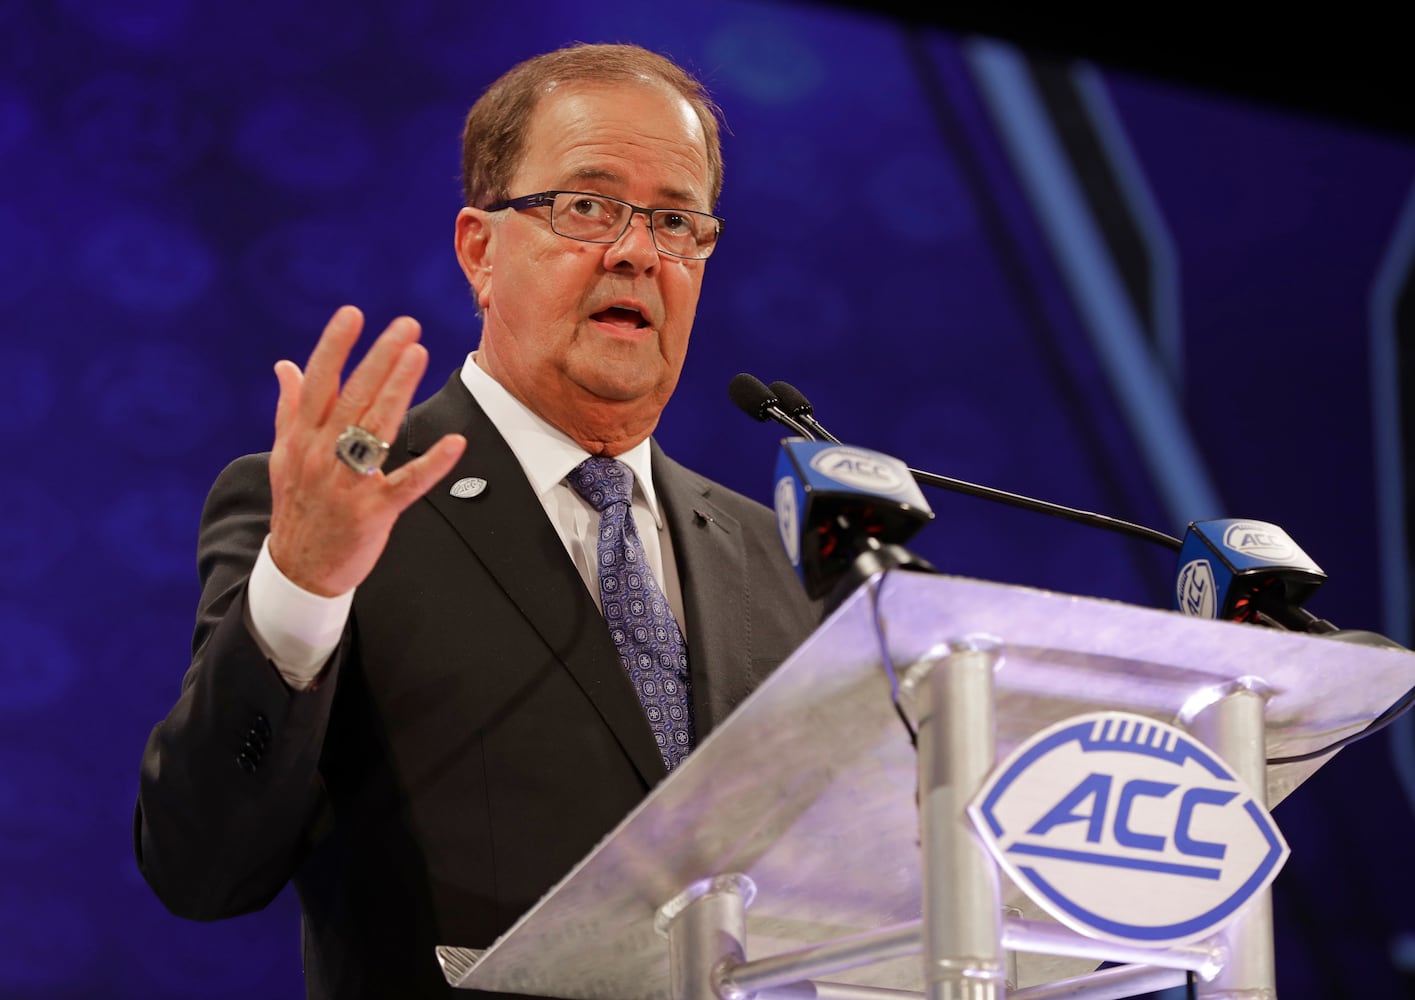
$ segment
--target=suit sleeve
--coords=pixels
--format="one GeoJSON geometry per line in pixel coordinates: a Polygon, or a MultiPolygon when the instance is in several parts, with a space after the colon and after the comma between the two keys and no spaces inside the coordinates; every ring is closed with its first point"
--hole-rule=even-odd
{"type": "Polygon", "coordinates": [[[266,456],[247,456],[226,468],[213,486],[202,515],[198,552],[202,589],[191,662],[174,708],[152,731],[143,755],[134,835],[138,866],[157,895],[174,914],[203,921],[259,910],[281,891],[312,841],[324,807],[319,758],[345,642],[336,651],[322,682],[306,693],[289,689],[250,633],[245,603],[247,579],[268,529],[270,501],[266,456]]]}

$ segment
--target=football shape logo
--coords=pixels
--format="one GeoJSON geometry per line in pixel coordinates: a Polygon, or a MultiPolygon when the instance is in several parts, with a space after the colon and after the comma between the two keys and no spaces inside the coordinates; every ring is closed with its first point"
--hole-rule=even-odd
{"type": "Polygon", "coordinates": [[[1216,593],[1217,589],[1211,565],[1207,560],[1198,559],[1190,562],[1183,566],[1178,576],[1176,594],[1177,608],[1186,615],[1214,619],[1218,613],[1216,593]]]}
{"type": "Polygon", "coordinates": [[[1211,751],[1180,729],[1139,715],[1103,711],[1070,719],[1034,735],[997,767],[968,809],[975,826],[997,863],[1031,899],[1065,925],[1089,936],[1151,947],[1164,947],[1200,939],[1223,927],[1253,896],[1268,886],[1288,857],[1287,845],[1258,797],[1211,751]]]}
{"type": "Polygon", "coordinates": [[[1224,532],[1222,545],[1231,551],[1259,559],[1275,562],[1280,562],[1292,559],[1299,551],[1289,536],[1276,526],[1260,522],[1238,521],[1228,526],[1224,532]]]}
{"type": "Polygon", "coordinates": [[[800,556],[799,512],[797,508],[794,481],[789,477],[782,477],[777,482],[774,493],[774,504],[781,541],[790,562],[794,566],[799,566],[800,556]]]}
{"type": "Polygon", "coordinates": [[[821,451],[811,458],[810,467],[822,475],[859,490],[888,494],[896,493],[912,481],[901,470],[901,463],[880,453],[848,446],[834,446],[821,451]]]}

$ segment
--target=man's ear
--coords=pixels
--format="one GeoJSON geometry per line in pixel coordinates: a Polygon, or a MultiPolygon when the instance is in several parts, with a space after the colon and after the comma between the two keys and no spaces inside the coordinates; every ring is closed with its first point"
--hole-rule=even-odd
{"type": "Polygon", "coordinates": [[[492,276],[492,225],[489,215],[481,209],[465,207],[459,211],[455,225],[455,250],[460,266],[473,290],[479,309],[485,310],[490,299],[492,276]]]}

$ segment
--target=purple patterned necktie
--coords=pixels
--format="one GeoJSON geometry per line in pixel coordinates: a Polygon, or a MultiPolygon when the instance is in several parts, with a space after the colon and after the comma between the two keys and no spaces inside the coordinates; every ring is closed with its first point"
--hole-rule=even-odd
{"type": "Polygon", "coordinates": [[[566,481],[601,515],[597,551],[601,605],[612,639],[643,706],[667,769],[671,772],[693,748],[694,736],[686,646],[679,626],[647,562],[630,510],[634,478],[630,468],[609,457],[592,456],[573,469],[566,481]]]}

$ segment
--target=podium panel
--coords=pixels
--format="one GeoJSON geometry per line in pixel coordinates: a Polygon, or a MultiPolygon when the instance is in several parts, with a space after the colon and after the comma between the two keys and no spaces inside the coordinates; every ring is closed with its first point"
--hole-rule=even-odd
{"type": "MultiPolygon", "coordinates": [[[[918,762],[906,728],[895,708],[888,662],[899,672],[942,642],[986,635],[1002,647],[995,675],[998,758],[1047,725],[1096,709],[1121,709],[1176,725],[1239,683],[1265,693],[1268,758],[1313,751],[1360,729],[1415,685],[1415,660],[1410,654],[1098,600],[954,577],[895,571],[858,590],[596,849],[485,953],[471,951],[485,942],[450,942],[438,952],[450,983],[472,989],[594,1000],[658,1000],[669,995],[668,943],[655,930],[655,913],[695,882],[729,874],[745,874],[757,889],[746,915],[747,958],[761,958],[921,918],[918,762]]],[[[908,956],[832,974],[839,984],[918,991],[923,988],[920,958],[908,956]]],[[[1095,968],[1095,960],[1024,954],[1017,956],[1018,987],[1050,982],[1095,968]]],[[[1285,798],[1324,763],[1322,759],[1267,768],[1268,806],[1285,798]]],[[[1004,903],[1032,921],[1050,919],[1004,879],[1004,903]]]]}

